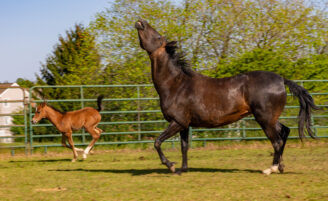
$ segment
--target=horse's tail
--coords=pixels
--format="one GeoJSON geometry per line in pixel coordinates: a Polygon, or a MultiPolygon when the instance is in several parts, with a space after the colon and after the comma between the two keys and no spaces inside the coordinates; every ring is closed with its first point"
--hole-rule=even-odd
{"type": "Polygon", "coordinates": [[[96,109],[100,112],[102,109],[103,111],[102,103],[102,99],[105,97],[103,95],[99,95],[97,99],[97,101],[98,109],[96,109]]]}
{"type": "Polygon", "coordinates": [[[300,105],[300,109],[298,117],[299,118],[298,125],[299,135],[301,139],[305,137],[304,132],[304,124],[305,126],[308,134],[313,138],[315,138],[314,133],[311,129],[311,111],[315,109],[316,110],[320,109],[315,104],[313,99],[306,89],[300,86],[294,82],[290,80],[286,79],[284,79],[284,83],[288,86],[291,93],[293,95],[297,97],[299,101],[300,105]]]}

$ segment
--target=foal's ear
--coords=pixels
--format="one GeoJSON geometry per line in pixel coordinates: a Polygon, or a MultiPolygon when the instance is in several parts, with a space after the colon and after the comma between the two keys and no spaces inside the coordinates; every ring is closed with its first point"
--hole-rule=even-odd
{"type": "Polygon", "coordinates": [[[47,100],[45,96],[42,96],[43,103],[46,104],[47,104],[47,100]]]}
{"type": "Polygon", "coordinates": [[[168,42],[165,46],[165,49],[168,54],[173,55],[175,52],[177,48],[177,41],[170,41],[172,42],[168,42]]]}
{"type": "Polygon", "coordinates": [[[32,108],[36,108],[37,106],[38,105],[34,102],[31,102],[30,104],[32,108]]]}

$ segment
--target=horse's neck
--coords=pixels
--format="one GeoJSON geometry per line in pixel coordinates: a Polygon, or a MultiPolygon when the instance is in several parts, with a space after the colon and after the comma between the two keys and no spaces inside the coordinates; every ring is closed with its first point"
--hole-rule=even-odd
{"type": "Polygon", "coordinates": [[[160,92],[169,88],[171,87],[169,86],[174,86],[174,82],[178,81],[177,80],[176,77],[181,75],[181,70],[177,68],[175,68],[170,62],[168,57],[159,56],[161,57],[151,58],[151,61],[152,79],[156,89],[160,95],[160,92]]]}
{"type": "Polygon", "coordinates": [[[64,115],[59,112],[49,107],[48,106],[47,114],[46,118],[53,124],[58,128],[60,127],[60,123],[62,119],[63,116],[64,115]]]}

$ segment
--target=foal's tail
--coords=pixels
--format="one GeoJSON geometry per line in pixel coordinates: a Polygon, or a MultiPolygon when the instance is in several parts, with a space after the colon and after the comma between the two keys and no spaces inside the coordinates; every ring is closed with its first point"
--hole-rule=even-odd
{"type": "Polygon", "coordinates": [[[314,138],[314,134],[310,127],[311,127],[311,111],[315,109],[316,110],[320,109],[315,104],[313,99],[306,89],[298,85],[294,82],[290,80],[286,79],[284,79],[284,83],[289,87],[291,94],[297,97],[299,101],[300,105],[300,109],[298,117],[299,118],[298,125],[299,135],[301,139],[305,137],[304,132],[304,123],[306,128],[308,134],[313,138],[314,138]]]}
{"type": "Polygon", "coordinates": [[[97,99],[97,101],[98,109],[96,109],[100,112],[102,109],[103,111],[102,104],[102,100],[104,97],[104,95],[99,95],[97,99]]]}

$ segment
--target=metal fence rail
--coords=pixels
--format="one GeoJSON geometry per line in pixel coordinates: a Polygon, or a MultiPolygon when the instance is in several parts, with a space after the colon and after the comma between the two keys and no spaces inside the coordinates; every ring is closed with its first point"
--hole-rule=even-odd
{"type": "MultiPolygon", "coordinates": [[[[159,98],[152,84],[145,84],[141,85],[85,85],[63,86],[36,86],[29,89],[31,95],[37,90],[45,92],[48,90],[57,90],[70,91],[72,97],[65,99],[51,99],[46,101],[50,104],[61,104],[61,106],[65,106],[69,105],[69,110],[79,109],[88,106],[95,107],[97,95],[101,93],[105,95],[103,102],[105,105],[105,110],[101,112],[103,119],[98,126],[104,131],[97,145],[127,144],[148,143],[153,143],[155,138],[166,128],[167,124],[163,117],[159,107],[159,98]]],[[[207,141],[228,140],[254,140],[267,139],[261,129],[251,116],[243,119],[237,122],[224,127],[208,129],[209,128],[190,128],[189,135],[192,142],[202,142],[204,146],[207,141]]],[[[40,103],[44,100],[35,100],[30,96],[28,111],[28,118],[25,117],[25,126],[24,145],[20,145],[20,147],[31,150],[31,154],[34,148],[43,147],[46,151],[48,147],[57,147],[61,146],[60,140],[61,134],[53,128],[53,125],[46,121],[33,125],[28,119],[32,119],[34,112],[31,103],[40,103]]],[[[301,85],[309,89],[310,93],[314,98],[316,103],[322,110],[315,112],[312,118],[313,128],[316,135],[320,138],[327,138],[328,127],[327,123],[328,111],[328,80],[295,80],[301,85]]],[[[282,122],[292,129],[290,138],[298,138],[297,129],[298,101],[294,101],[288,93],[288,102],[284,112],[280,118],[282,122]]],[[[83,130],[73,133],[75,145],[80,146],[88,145],[89,141],[89,134],[83,130]]],[[[172,144],[180,139],[176,137],[169,140],[172,144]]]]}
{"type": "Polygon", "coordinates": [[[21,103],[23,107],[21,111],[16,111],[9,113],[3,110],[4,107],[1,107],[0,114],[0,118],[2,118],[0,122],[0,129],[3,131],[7,131],[7,132],[14,128],[20,128],[24,129],[24,130],[23,134],[8,135],[4,136],[0,136],[0,149],[11,149],[12,153],[13,154],[14,154],[14,150],[18,148],[24,148],[26,153],[29,147],[28,146],[27,126],[28,124],[27,121],[27,100],[25,94],[25,89],[22,88],[18,86],[11,86],[9,87],[0,87],[0,89],[4,89],[8,90],[17,89],[22,92],[21,93],[21,97],[20,99],[10,100],[1,100],[0,98],[0,105],[16,103],[21,103]],[[9,118],[20,117],[18,116],[22,117],[22,123],[20,124],[7,124],[5,118],[9,118]],[[14,142],[12,143],[4,143],[1,141],[6,139],[10,139],[14,142]]]}

